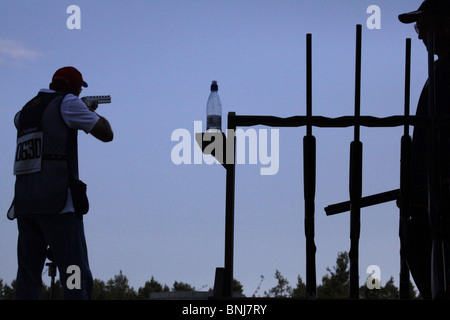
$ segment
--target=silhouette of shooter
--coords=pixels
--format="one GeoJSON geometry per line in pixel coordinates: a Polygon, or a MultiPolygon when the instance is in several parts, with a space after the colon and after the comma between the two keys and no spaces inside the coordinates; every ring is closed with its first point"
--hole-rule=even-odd
{"type": "MultiPolygon", "coordinates": [[[[428,299],[436,298],[432,292],[432,235],[442,237],[444,244],[444,255],[450,256],[449,226],[450,206],[449,181],[450,177],[450,128],[448,126],[437,129],[437,135],[439,140],[437,153],[440,165],[437,169],[441,183],[440,198],[437,205],[439,213],[444,218],[435,225],[439,230],[431,232],[428,210],[428,191],[426,187],[422,193],[414,194],[410,202],[407,243],[408,248],[407,261],[414,281],[423,298],[428,299]]],[[[436,116],[450,115],[450,0],[425,0],[416,11],[399,15],[399,20],[403,23],[413,23],[419,39],[423,41],[428,51],[428,38],[434,34],[434,54],[439,57],[435,64],[435,106],[436,116]]],[[[431,149],[428,140],[428,128],[424,126],[415,126],[412,141],[411,178],[412,188],[427,186],[428,176],[427,159],[431,149]]],[[[429,91],[429,81],[427,81],[421,93],[418,103],[416,115],[428,117],[430,107],[428,97],[429,91]]]]}
{"type": "Polygon", "coordinates": [[[14,173],[16,177],[14,200],[8,212],[8,219],[17,219],[18,231],[18,266],[16,282],[16,299],[40,299],[42,288],[41,276],[49,246],[59,270],[61,283],[64,290],[64,299],[91,299],[93,280],[89,266],[83,221],[83,214],[87,213],[88,207],[87,199],[83,194],[85,186],[78,178],[77,136],[78,130],[90,133],[99,140],[106,142],[113,140],[113,133],[109,122],[94,111],[99,106],[95,103],[89,106],[78,97],[83,87],[88,87],[80,72],[72,67],[63,67],[54,73],[49,89],[43,89],[16,114],[14,121],[17,131],[17,147],[14,165],[14,173]],[[69,266],[78,266],[80,287],[73,283],[74,287],[67,288],[68,275],[67,271],[69,266]]]}

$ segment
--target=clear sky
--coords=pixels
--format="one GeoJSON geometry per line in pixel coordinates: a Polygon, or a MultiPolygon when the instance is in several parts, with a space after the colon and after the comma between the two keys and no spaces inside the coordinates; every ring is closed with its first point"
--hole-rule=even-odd
{"type": "MultiPolygon", "coordinates": [[[[286,116],[305,115],[306,33],[312,33],[313,55],[313,114],[334,117],[354,114],[355,24],[363,25],[361,114],[383,117],[403,113],[404,87],[405,38],[412,37],[411,113],[415,112],[416,104],[427,75],[426,51],[411,25],[402,25],[397,18],[398,14],[417,9],[421,0],[322,0],[318,1],[290,0],[219,0],[51,1],[0,0],[0,128],[0,208],[4,211],[0,223],[0,277],[9,284],[16,276],[17,223],[7,220],[6,213],[12,199],[15,178],[12,174],[16,135],[13,120],[15,113],[42,88],[47,88],[53,74],[59,67],[71,65],[80,70],[89,86],[81,95],[112,95],[112,104],[99,106],[98,112],[110,121],[115,134],[114,142],[105,144],[84,133],[79,133],[80,178],[87,183],[91,209],[84,221],[93,277],[106,281],[122,271],[136,290],[152,277],[169,287],[176,281],[187,282],[199,289],[213,288],[215,268],[224,265],[225,170],[220,165],[172,163],[171,152],[178,142],[170,140],[174,130],[183,128],[194,134],[194,121],[206,121],[205,111],[211,80],[217,80],[222,101],[224,128],[227,113],[234,110],[237,114],[286,116]],[[76,4],[81,10],[81,29],[68,29],[66,8],[76,4]],[[381,9],[381,29],[369,29],[365,24],[371,14],[365,11],[372,4],[381,9]]],[[[274,175],[260,175],[261,163],[237,165],[236,181],[234,277],[243,283],[245,295],[253,295],[262,276],[266,277],[257,296],[275,285],[274,275],[276,268],[295,286],[298,274],[306,281],[305,258],[302,142],[306,128],[284,128],[279,130],[279,171],[274,175]]],[[[353,138],[353,129],[314,129],[317,142],[316,243],[317,283],[335,262],[338,252],[349,251],[349,213],[326,217],[323,207],[348,199],[349,145],[353,138]]],[[[379,265],[383,286],[392,275],[398,287],[399,261],[398,210],[393,202],[361,210],[360,281],[365,283],[367,266],[379,265]]],[[[360,128],[363,146],[363,196],[399,187],[401,129],[360,128]]]]}

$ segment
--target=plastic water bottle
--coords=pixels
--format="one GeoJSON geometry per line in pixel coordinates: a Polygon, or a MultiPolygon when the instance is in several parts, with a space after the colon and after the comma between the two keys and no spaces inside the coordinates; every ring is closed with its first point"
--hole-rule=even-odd
{"type": "Polygon", "coordinates": [[[221,131],[222,113],[222,107],[220,98],[218,92],[218,88],[217,81],[212,81],[211,90],[207,103],[206,114],[207,112],[207,122],[206,131],[221,131]]]}

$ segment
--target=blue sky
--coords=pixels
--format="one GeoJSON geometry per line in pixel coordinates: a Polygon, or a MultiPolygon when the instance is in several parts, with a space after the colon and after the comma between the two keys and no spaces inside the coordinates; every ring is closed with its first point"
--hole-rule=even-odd
{"type": "MultiPolygon", "coordinates": [[[[0,5],[0,114],[0,151],[0,205],[5,215],[0,221],[0,277],[9,283],[15,278],[17,224],[6,219],[6,212],[13,197],[14,177],[12,173],[16,134],[13,122],[14,114],[42,88],[47,88],[54,71],[63,66],[72,65],[80,70],[89,85],[81,95],[111,94],[112,104],[100,106],[98,112],[109,120],[115,133],[114,141],[105,145],[80,131],[79,136],[80,177],[87,183],[92,209],[84,219],[91,267],[94,277],[106,281],[122,270],[135,290],[151,277],[170,286],[176,281],[187,282],[199,289],[213,287],[215,268],[224,264],[225,170],[219,165],[195,164],[174,165],[170,154],[177,142],[171,141],[172,131],[181,128],[194,132],[194,121],[204,121],[210,81],[218,80],[225,128],[227,112],[233,111],[238,114],[288,116],[305,114],[306,33],[312,33],[313,53],[313,114],[334,117],[354,114],[355,24],[363,25],[361,114],[383,117],[403,113],[405,38],[412,37],[411,113],[415,111],[416,103],[427,76],[426,51],[411,25],[403,25],[397,19],[398,14],[416,9],[422,1],[352,0],[326,1],[263,0],[219,1],[149,1],[47,1],[1,0],[0,5]],[[77,5],[81,10],[81,30],[69,30],[66,25],[69,5],[77,5]],[[368,29],[365,24],[370,15],[366,11],[371,4],[381,8],[381,29],[368,29]]],[[[305,259],[302,142],[306,128],[284,128],[279,131],[279,169],[276,175],[260,176],[260,165],[237,164],[235,219],[235,278],[242,282],[246,296],[254,293],[262,274],[265,278],[258,295],[275,285],[274,275],[276,268],[294,285],[299,274],[305,280],[305,259]]],[[[323,207],[348,199],[349,145],[353,137],[353,129],[313,129],[317,143],[316,244],[317,283],[335,262],[338,252],[349,250],[349,214],[326,217],[323,207]]],[[[380,265],[383,285],[392,275],[398,285],[399,262],[398,211],[392,202],[362,210],[360,250],[360,282],[365,283],[367,266],[380,265]]],[[[400,128],[385,129],[362,128],[363,156],[363,196],[399,187],[400,128]]]]}

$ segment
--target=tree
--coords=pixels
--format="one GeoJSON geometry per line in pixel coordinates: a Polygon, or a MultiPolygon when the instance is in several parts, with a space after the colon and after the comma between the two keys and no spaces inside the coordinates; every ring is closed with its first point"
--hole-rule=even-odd
{"type": "Polygon", "coordinates": [[[360,298],[365,299],[398,299],[399,295],[399,292],[397,287],[395,287],[393,278],[391,275],[391,277],[388,281],[384,287],[380,285],[380,288],[378,289],[375,288],[371,289],[366,285],[362,285],[359,290],[360,294],[360,298]]]}
{"type": "Polygon", "coordinates": [[[106,285],[104,281],[98,279],[94,279],[93,286],[92,299],[95,300],[107,300],[108,298],[108,291],[106,287],[106,285]]]}
{"type": "Polygon", "coordinates": [[[348,287],[349,281],[349,271],[348,267],[349,261],[348,252],[339,252],[336,262],[336,266],[332,268],[335,270],[333,272],[328,266],[326,269],[329,274],[325,275],[322,279],[322,285],[318,285],[317,292],[318,298],[333,299],[345,299],[349,297],[349,291],[348,287]]]}
{"type": "Polygon", "coordinates": [[[238,280],[234,279],[233,280],[232,286],[232,290],[234,293],[238,293],[242,294],[243,292],[243,286],[238,280]]]}
{"type": "Polygon", "coordinates": [[[260,275],[260,281],[257,287],[252,295],[252,297],[256,297],[256,295],[259,291],[264,280],[264,276],[262,275],[260,275]]]}
{"type": "MultiPolygon", "coordinates": [[[[175,281],[171,291],[168,286],[160,283],[152,276],[150,280],[145,282],[144,286],[139,288],[137,292],[129,286],[127,277],[121,271],[106,283],[94,278],[92,300],[117,300],[148,299],[151,292],[188,291],[194,291],[195,287],[187,283],[175,281]]],[[[339,252],[336,260],[336,264],[332,269],[328,267],[326,269],[328,273],[322,278],[322,284],[317,287],[317,299],[349,299],[349,258],[347,252],[339,252]]],[[[306,298],[306,286],[301,277],[297,276],[297,285],[293,289],[286,278],[282,276],[280,271],[276,269],[275,276],[277,284],[268,291],[264,291],[265,297],[282,298],[294,298],[301,299],[306,298]]],[[[374,288],[370,290],[365,283],[359,289],[361,299],[398,299],[399,295],[399,291],[394,282],[393,277],[390,277],[386,284],[378,289],[374,288]]],[[[0,277],[0,299],[13,299],[15,291],[15,280],[11,281],[11,286],[7,285],[0,277]]],[[[63,291],[60,283],[56,280],[53,299],[63,299],[63,291]]],[[[233,278],[233,292],[238,293],[243,293],[243,285],[237,280],[233,278]]],[[[50,299],[50,288],[43,284],[42,295],[42,299],[50,299]]],[[[411,295],[411,299],[418,299],[417,294],[412,283],[410,281],[411,295]]],[[[254,297],[260,288],[265,276],[261,276],[261,281],[252,297],[254,297]]]]}
{"type": "Polygon", "coordinates": [[[10,300],[14,299],[15,287],[15,280],[12,281],[11,285],[10,287],[7,283],[3,283],[3,279],[0,278],[0,300],[10,300]]]}
{"type": "MultiPolygon", "coordinates": [[[[389,280],[386,283],[384,287],[382,286],[378,289],[370,289],[365,285],[360,286],[360,298],[365,299],[399,299],[399,289],[395,286],[393,277],[391,276],[389,280]]],[[[410,281],[410,299],[418,299],[417,294],[412,283],[410,281]]]]}
{"type": "MultiPolygon", "coordinates": [[[[336,264],[333,271],[329,268],[325,269],[330,273],[323,277],[322,281],[322,285],[318,286],[317,290],[319,299],[349,299],[349,258],[347,252],[340,252],[337,257],[336,264]]],[[[359,289],[359,295],[361,299],[399,299],[399,289],[395,286],[393,277],[391,276],[387,282],[383,287],[380,282],[380,289],[375,288],[371,289],[364,283],[359,289]]],[[[411,293],[411,299],[415,299],[416,295],[412,283],[410,283],[411,293]]]]}
{"type": "Polygon", "coordinates": [[[162,286],[162,284],[161,284],[155,280],[153,276],[152,276],[150,281],[146,281],[144,285],[144,287],[139,287],[137,295],[139,300],[140,299],[148,299],[151,293],[158,292],[166,292],[170,291],[169,287],[166,285],[162,286]]]}
{"type": "Polygon", "coordinates": [[[56,300],[62,300],[64,297],[63,289],[61,284],[59,280],[55,280],[53,288],[53,293],[51,285],[46,287],[45,283],[42,283],[42,290],[41,299],[44,300],[51,300],[49,299],[56,300]]]}
{"type": "Polygon", "coordinates": [[[289,285],[289,284],[288,280],[281,275],[280,271],[276,270],[275,274],[275,278],[277,281],[277,285],[269,290],[268,292],[264,292],[265,296],[269,297],[280,298],[286,298],[291,297],[292,293],[292,289],[289,285]]]}
{"type": "Polygon", "coordinates": [[[106,290],[108,293],[107,298],[114,300],[133,300],[137,298],[136,292],[129,286],[127,277],[122,274],[122,270],[121,269],[119,275],[115,275],[113,279],[108,280],[106,286],[106,290]]]}
{"type": "Polygon", "coordinates": [[[306,297],[306,285],[303,281],[300,275],[298,275],[297,280],[297,287],[292,290],[292,294],[291,296],[292,298],[305,299],[306,297]]]}
{"type": "Polygon", "coordinates": [[[189,284],[183,282],[179,282],[175,281],[173,285],[172,291],[194,291],[195,289],[195,287],[193,287],[189,284]]]}

